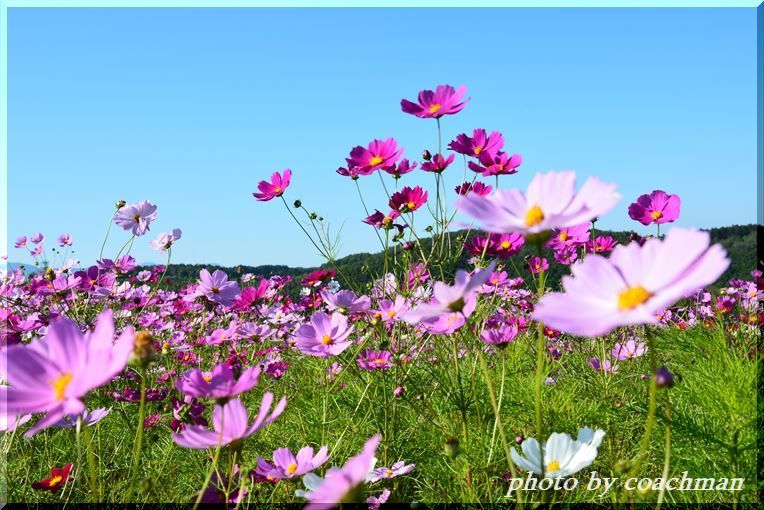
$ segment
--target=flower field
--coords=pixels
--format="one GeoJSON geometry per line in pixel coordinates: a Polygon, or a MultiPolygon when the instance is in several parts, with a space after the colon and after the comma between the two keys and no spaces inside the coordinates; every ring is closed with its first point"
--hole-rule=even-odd
{"type": "Polygon", "coordinates": [[[289,169],[273,173],[244,201],[291,216],[295,230],[327,263],[300,279],[297,291],[290,290],[290,276],[265,277],[203,269],[195,282],[178,289],[166,284],[173,252],[183,249],[182,229],[154,233],[159,207],[148,200],[116,203],[106,236],[124,243],[117,254],[102,253],[89,264],[71,259],[72,235],[49,240],[41,233],[19,238],[14,246],[35,259],[35,271],[15,269],[2,272],[1,434],[8,502],[139,502],[222,503],[233,509],[256,503],[298,503],[321,509],[356,501],[374,508],[393,503],[482,502],[534,507],[538,503],[727,503],[758,502],[757,433],[758,348],[764,281],[758,260],[750,260],[750,279],[721,281],[731,257],[702,230],[672,227],[683,209],[706,206],[681,202],[679,193],[647,189],[639,197],[621,197],[617,184],[567,171],[536,173],[525,190],[516,188],[512,175],[525,171],[522,156],[509,150],[501,133],[460,126],[458,113],[470,104],[466,88],[442,85],[401,101],[400,109],[437,137],[437,147],[407,155],[392,136],[350,149],[336,179],[359,198],[357,219],[375,231],[384,264],[368,285],[337,266],[336,244],[323,219],[290,194],[290,183],[305,176],[289,169]],[[624,215],[655,234],[621,242],[597,229],[597,219],[607,214],[624,215]],[[140,266],[130,252],[135,243],[148,243],[168,259],[163,266],[140,266]],[[361,185],[382,187],[388,203],[369,203],[361,185]],[[430,173],[431,187],[406,185],[411,172],[430,173]],[[565,273],[560,283],[546,278],[554,265],[565,273]],[[447,188],[444,175],[462,182],[447,188]],[[453,266],[467,252],[467,267],[453,266]],[[463,238],[450,234],[466,227],[463,238]]]}

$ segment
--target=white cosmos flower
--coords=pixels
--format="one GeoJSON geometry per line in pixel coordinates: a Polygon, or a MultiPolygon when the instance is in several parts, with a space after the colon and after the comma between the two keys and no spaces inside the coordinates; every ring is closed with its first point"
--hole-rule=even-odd
{"type": "Polygon", "coordinates": [[[606,433],[602,429],[594,430],[587,426],[579,430],[576,441],[568,433],[551,433],[543,449],[543,461],[545,465],[541,466],[541,454],[538,441],[534,438],[528,438],[521,445],[523,455],[519,454],[513,446],[511,456],[516,465],[521,468],[549,478],[567,477],[591,465],[597,456],[597,449],[606,433]]]}

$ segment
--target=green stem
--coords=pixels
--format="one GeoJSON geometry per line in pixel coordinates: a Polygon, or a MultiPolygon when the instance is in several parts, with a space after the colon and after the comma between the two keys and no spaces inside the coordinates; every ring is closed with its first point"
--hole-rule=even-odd
{"type": "MultiPolygon", "coordinates": [[[[671,437],[671,424],[670,401],[667,394],[665,405],[665,417],[666,421],[665,426],[665,444],[664,463],[662,477],[664,481],[668,480],[670,461],[671,437]]],[[[666,485],[666,483],[662,483],[657,500],[656,510],[659,509],[663,501],[666,485]]]]}
{"type": "Polygon", "coordinates": [[[93,450],[92,440],[89,427],[84,427],[84,439],[87,444],[87,456],[89,468],[90,482],[91,496],[95,502],[100,502],[97,480],[95,456],[93,450]]]}
{"type": "Polygon", "coordinates": [[[130,484],[127,495],[126,501],[130,502],[135,489],[135,480],[140,466],[145,415],[146,380],[146,375],[145,370],[143,367],[140,371],[141,384],[138,422],[135,439],[133,453],[133,460],[129,476],[130,484]]]}

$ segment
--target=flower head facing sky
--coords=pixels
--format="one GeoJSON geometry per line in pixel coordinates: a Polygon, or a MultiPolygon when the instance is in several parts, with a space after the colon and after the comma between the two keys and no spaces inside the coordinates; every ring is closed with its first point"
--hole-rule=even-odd
{"type": "Polygon", "coordinates": [[[469,194],[457,201],[457,208],[462,212],[480,221],[485,231],[498,233],[520,232],[526,234],[538,233],[554,229],[574,226],[590,221],[611,209],[621,197],[615,192],[616,184],[606,184],[591,176],[576,194],[576,179],[573,171],[536,174],[525,193],[516,189],[506,190],[498,190],[487,196],[469,194]]]}
{"type": "Polygon", "coordinates": [[[367,175],[378,169],[383,169],[392,168],[403,153],[403,148],[398,148],[396,141],[392,137],[385,140],[374,140],[369,143],[368,147],[357,146],[352,149],[349,156],[346,160],[349,168],[362,175],[367,175]]]}
{"type": "Polygon", "coordinates": [[[726,269],[730,262],[724,249],[719,245],[711,245],[708,232],[674,228],[663,239],[651,238],[643,246],[633,243],[616,247],[609,258],[591,254],[581,262],[571,266],[571,276],[565,276],[561,282],[565,292],[547,294],[539,301],[534,312],[535,319],[557,330],[581,336],[601,336],[619,326],[638,324],[652,324],[658,322],[658,312],[667,308],[680,299],[715,281],[726,269]]]}
{"type": "Polygon", "coordinates": [[[449,85],[439,85],[435,91],[429,90],[423,90],[419,92],[417,104],[405,99],[401,99],[401,107],[403,111],[421,118],[439,118],[445,115],[451,115],[457,113],[463,109],[469,99],[461,101],[466,93],[466,87],[462,85],[455,89],[449,85]]]}
{"type": "Polygon", "coordinates": [[[258,184],[259,193],[256,192],[252,195],[259,201],[269,201],[275,198],[282,196],[290,184],[292,173],[291,169],[285,169],[282,174],[275,172],[272,174],[270,182],[266,181],[260,181],[258,184]]]}
{"type": "Polygon", "coordinates": [[[145,199],[134,204],[126,205],[120,208],[115,215],[114,219],[115,223],[126,231],[130,231],[136,236],[143,236],[149,229],[150,224],[156,219],[157,206],[145,199]]]}

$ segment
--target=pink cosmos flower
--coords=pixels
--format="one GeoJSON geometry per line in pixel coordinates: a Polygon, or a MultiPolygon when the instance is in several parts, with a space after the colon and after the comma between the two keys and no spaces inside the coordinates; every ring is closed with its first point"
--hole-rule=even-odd
{"type": "Polygon", "coordinates": [[[198,398],[205,398],[217,400],[224,400],[249,391],[257,385],[261,369],[259,365],[255,367],[249,366],[243,370],[236,380],[232,368],[225,364],[218,364],[209,372],[203,372],[198,368],[187,372],[176,380],[176,388],[182,393],[189,397],[198,398]]]}
{"type": "Polygon", "coordinates": [[[388,205],[394,210],[400,213],[409,213],[415,211],[427,202],[428,192],[423,190],[419,185],[413,188],[407,186],[401,190],[392,194],[388,205]]]}
{"type": "Polygon", "coordinates": [[[397,321],[401,320],[401,316],[407,312],[410,308],[410,303],[405,297],[398,295],[394,301],[387,299],[383,299],[379,301],[379,309],[374,312],[374,316],[383,322],[397,321]]]}
{"type": "Polygon", "coordinates": [[[533,257],[528,261],[528,265],[530,272],[534,274],[538,274],[542,271],[545,271],[549,269],[549,265],[547,259],[538,257],[533,257]]]}
{"type": "Polygon", "coordinates": [[[441,154],[436,154],[428,161],[422,163],[421,168],[424,171],[435,173],[440,173],[453,163],[455,156],[456,155],[452,154],[445,159],[441,154]]]}
{"type": "Polygon", "coordinates": [[[231,400],[223,405],[216,405],[212,414],[213,431],[197,425],[187,425],[183,431],[172,435],[173,441],[183,447],[195,449],[204,449],[217,446],[236,445],[274,421],[281,415],[285,408],[287,402],[284,396],[270,412],[274,396],[271,392],[266,392],[263,397],[258,414],[253,423],[248,426],[248,412],[243,403],[238,399],[231,400]]]}
{"type": "Polygon", "coordinates": [[[362,222],[373,226],[377,229],[383,229],[388,230],[396,227],[400,232],[404,226],[394,223],[394,220],[400,216],[400,213],[396,211],[391,211],[386,215],[375,209],[375,213],[365,218],[362,222]]]}
{"type": "Polygon", "coordinates": [[[481,334],[481,339],[488,343],[496,345],[504,345],[514,341],[518,333],[518,329],[516,325],[503,325],[498,328],[485,329],[481,334]]]}
{"type": "Polygon", "coordinates": [[[260,181],[257,186],[260,193],[253,193],[253,196],[259,201],[269,201],[275,198],[282,196],[283,194],[290,184],[292,173],[290,169],[283,170],[283,175],[278,172],[272,174],[270,182],[266,181],[260,181]]]}
{"type": "Polygon", "coordinates": [[[609,360],[605,360],[601,362],[598,357],[595,357],[587,359],[587,363],[597,372],[612,373],[616,373],[619,368],[619,364],[614,364],[609,360]]]}
{"type": "Polygon", "coordinates": [[[45,238],[44,234],[42,232],[38,232],[30,237],[30,241],[35,244],[39,244],[43,242],[45,238]]]}
{"type": "Polygon", "coordinates": [[[610,351],[613,358],[617,360],[624,360],[642,356],[646,351],[646,345],[642,342],[637,342],[633,339],[630,339],[624,343],[617,342],[611,351],[610,351]]]}
{"type": "Polygon", "coordinates": [[[176,228],[169,233],[164,232],[160,233],[158,237],[153,241],[150,242],[150,247],[155,250],[159,251],[164,252],[170,249],[175,242],[180,239],[182,235],[182,231],[176,228]]]}
{"type": "Polygon", "coordinates": [[[611,252],[618,244],[618,241],[614,239],[610,236],[597,236],[596,239],[588,241],[585,245],[586,251],[588,253],[595,253],[599,254],[611,252]]]}
{"type": "Polygon", "coordinates": [[[383,370],[391,368],[395,365],[391,360],[392,356],[389,351],[376,351],[365,349],[357,356],[357,363],[360,368],[371,371],[378,370],[383,370]]]}
{"type": "Polygon", "coordinates": [[[479,164],[472,161],[470,161],[468,165],[471,170],[481,174],[485,177],[497,175],[511,175],[517,173],[517,168],[522,164],[523,160],[521,155],[517,154],[510,155],[500,151],[494,154],[486,152],[482,153],[478,158],[479,164]]]}
{"type": "Polygon", "coordinates": [[[114,219],[115,223],[126,231],[130,231],[136,236],[143,236],[149,229],[150,223],[156,220],[156,216],[157,206],[145,199],[134,204],[126,205],[120,208],[115,215],[114,219]]]}
{"type": "Polygon", "coordinates": [[[337,313],[330,315],[323,312],[316,312],[311,318],[309,323],[304,324],[297,330],[296,337],[297,347],[302,353],[323,358],[340,354],[353,343],[347,338],[354,332],[354,327],[348,325],[347,318],[341,314],[337,313]]]}
{"type": "Polygon", "coordinates": [[[14,245],[15,248],[22,248],[27,246],[28,240],[26,236],[22,236],[18,238],[17,239],[14,245]]]}
{"type": "Polygon", "coordinates": [[[403,152],[403,148],[398,149],[396,141],[392,138],[384,140],[374,140],[369,144],[367,148],[360,146],[355,147],[351,150],[349,158],[345,158],[348,164],[348,168],[356,168],[359,173],[366,175],[376,170],[392,167],[401,156],[403,152]]]}
{"type": "Polygon", "coordinates": [[[486,196],[470,194],[457,201],[457,208],[462,212],[475,218],[483,223],[484,230],[497,233],[521,232],[526,233],[538,233],[557,228],[569,227],[585,223],[611,209],[621,197],[615,191],[615,184],[605,184],[593,177],[589,178],[576,194],[575,189],[575,172],[567,171],[557,173],[537,174],[529,185],[526,193],[516,190],[496,190],[493,194],[486,196]]]}
{"type": "Polygon", "coordinates": [[[396,165],[382,168],[382,170],[393,176],[395,179],[399,179],[401,176],[411,172],[417,167],[418,163],[414,162],[410,163],[408,159],[404,158],[396,165]]]}
{"type": "Polygon", "coordinates": [[[234,281],[228,281],[228,277],[226,273],[221,270],[215,270],[211,275],[207,269],[200,270],[200,280],[197,290],[197,295],[206,297],[210,300],[224,306],[229,306],[233,304],[235,299],[239,294],[239,289],[238,284],[234,281]]]}
{"type": "Polygon", "coordinates": [[[347,168],[343,167],[339,167],[336,171],[337,174],[344,176],[349,177],[353,180],[357,180],[363,175],[371,175],[374,171],[368,168],[358,167],[350,165],[349,164],[347,168]]]}
{"type": "Polygon", "coordinates": [[[374,455],[381,438],[379,433],[366,442],[361,453],[351,458],[340,468],[332,468],[328,470],[324,479],[315,481],[320,484],[309,492],[303,494],[310,502],[304,509],[309,510],[327,510],[334,507],[352,495],[357,487],[364,483],[367,478],[375,460],[374,455]]]}
{"type": "Polygon", "coordinates": [[[672,195],[660,190],[656,190],[651,193],[642,195],[633,203],[629,206],[628,211],[630,217],[644,225],[669,223],[678,219],[680,212],[680,197],[677,195],[672,195]]]}
{"type": "Polygon", "coordinates": [[[589,223],[584,223],[579,225],[556,229],[552,232],[552,236],[548,242],[547,247],[557,250],[566,247],[572,247],[579,246],[586,243],[590,239],[589,223]]]}
{"type": "Polygon", "coordinates": [[[486,282],[493,272],[496,266],[496,261],[492,261],[487,268],[475,270],[472,275],[463,270],[457,271],[453,285],[449,285],[443,282],[435,282],[433,288],[433,296],[431,302],[421,304],[404,314],[403,319],[410,324],[415,324],[425,319],[434,319],[443,314],[454,313],[462,314],[465,318],[469,317],[474,310],[477,302],[476,297],[479,289],[486,282]]]}
{"type": "Polygon", "coordinates": [[[60,246],[62,247],[67,246],[71,246],[72,244],[72,238],[70,234],[66,233],[58,236],[57,240],[60,246]]]}
{"type": "Polygon", "coordinates": [[[127,328],[114,342],[114,326],[111,310],[106,310],[99,315],[93,332],[84,335],[74,323],[66,318],[60,318],[52,322],[45,337],[28,344],[16,344],[5,349],[0,367],[0,377],[8,382],[9,386],[0,386],[0,413],[20,414],[31,413],[47,413],[25,435],[30,437],[43,429],[56,423],[66,416],[79,415],[86,411],[82,399],[91,390],[105,384],[124,369],[134,347],[133,328],[127,328]]]}
{"type": "Polygon", "coordinates": [[[369,510],[379,510],[383,504],[387,502],[391,493],[389,489],[384,489],[379,496],[371,496],[367,498],[366,502],[368,506],[369,510]]]}
{"type": "Polygon", "coordinates": [[[544,324],[567,333],[584,336],[601,336],[619,326],[635,324],[653,324],[658,322],[657,312],[667,308],[680,299],[715,281],[726,269],[730,262],[724,249],[719,245],[710,246],[710,237],[707,232],[685,229],[671,229],[663,240],[649,239],[642,247],[635,243],[616,247],[609,259],[596,255],[587,256],[582,263],[571,266],[571,276],[563,277],[562,284],[565,292],[547,294],[537,304],[533,317],[544,324]]]}
{"type": "Polygon", "coordinates": [[[419,92],[418,99],[418,104],[404,99],[401,100],[401,107],[403,111],[421,118],[439,118],[445,115],[449,115],[457,113],[462,110],[469,100],[461,101],[466,92],[466,87],[462,85],[455,89],[448,85],[439,85],[434,92],[431,90],[423,90],[419,92]]]}
{"type": "Polygon", "coordinates": [[[491,193],[493,187],[478,181],[473,183],[466,182],[456,187],[455,190],[458,195],[463,196],[467,195],[469,193],[474,193],[481,196],[485,196],[491,193]]]}
{"type": "Polygon", "coordinates": [[[502,135],[499,131],[494,131],[488,136],[485,129],[475,129],[471,138],[466,134],[459,134],[456,139],[450,142],[448,148],[453,151],[462,154],[473,157],[478,157],[482,154],[494,154],[502,148],[504,144],[504,140],[502,135]]]}
{"type": "Polygon", "coordinates": [[[502,234],[497,237],[492,237],[489,249],[490,255],[498,257],[500,259],[506,259],[518,253],[524,244],[525,242],[524,237],[518,233],[514,232],[509,234],[502,234]]]}
{"type": "Polygon", "coordinates": [[[390,467],[380,467],[373,470],[367,479],[371,482],[376,482],[383,479],[389,479],[409,473],[415,468],[415,464],[410,464],[406,465],[404,461],[398,461],[390,467]]]}
{"type": "Polygon", "coordinates": [[[280,448],[274,451],[272,456],[273,460],[272,464],[261,457],[258,457],[258,464],[254,471],[270,480],[276,480],[293,478],[301,476],[314,470],[324,464],[329,459],[328,450],[328,446],[323,446],[314,456],[314,449],[308,445],[299,450],[296,456],[287,448],[280,448]]]}
{"type": "Polygon", "coordinates": [[[370,306],[370,299],[367,295],[358,297],[353,291],[347,290],[342,290],[335,293],[332,293],[325,289],[321,291],[321,295],[327,305],[327,308],[331,311],[354,313],[367,311],[370,306]]]}

